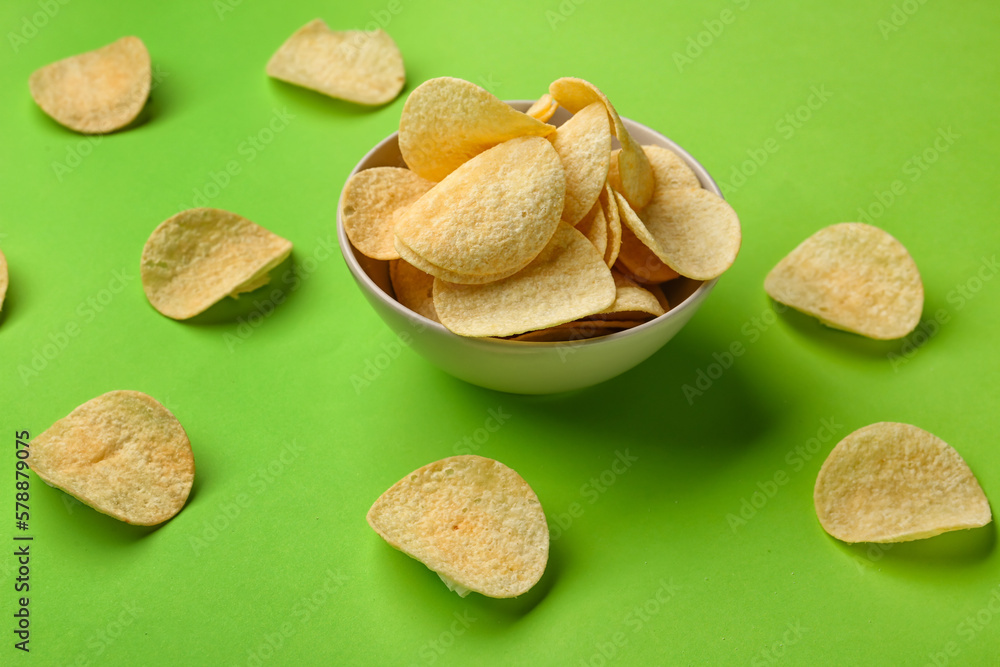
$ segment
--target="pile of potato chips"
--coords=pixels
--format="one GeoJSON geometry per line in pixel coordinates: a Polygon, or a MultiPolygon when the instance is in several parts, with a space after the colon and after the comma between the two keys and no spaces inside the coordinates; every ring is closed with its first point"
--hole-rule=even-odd
{"type": "Polygon", "coordinates": [[[637,145],[609,100],[592,84],[576,78],[560,78],[526,114],[516,110],[482,88],[461,79],[444,77],[427,81],[412,91],[403,108],[398,139],[401,156],[409,168],[379,167],[354,174],[344,188],[339,215],[354,249],[369,258],[389,261],[394,295],[403,305],[461,335],[551,341],[589,338],[630,328],[664,314],[671,307],[660,285],[681,276],[701,282],[719,277],[734,261],[741,243],[740,222],[731,207],[703,186],[681,157],[662,147],[637,145]],[[559,127],[546,123],[560,105],[574,115],[559,127]]]}

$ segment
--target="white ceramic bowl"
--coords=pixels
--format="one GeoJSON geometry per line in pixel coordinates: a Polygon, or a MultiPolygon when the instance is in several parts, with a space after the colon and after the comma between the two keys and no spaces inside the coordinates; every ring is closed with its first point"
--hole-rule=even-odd
{"type": "MultiPolygon", "coordinates": [[[[461,337],[442,326],[404,307],[393,298],[387,262],[370,259],[355,250],[348,240],[338,204],[337,226],[339,242],[344,259],[359,288],[376,312],[403,341],[436,366],[456,377],[482,387],[519,394],[549,394],[588,387],[617,376],[647,359],[681,330],[708,296],[718,279],[706,282],[678,278],[663,285],[667,298],[673,306],[666,314],[631,329],[598,338],[566,342],[525,342],[461,337]]],[[[623,118],[625,126],[639,145],[655,144],[669,149],[681,156],[697,175],[703,187],[722,197],[721,191],[705,169],[683,149],[666,137],[639,123],[623,118]]],[[[398,132],[377,144],[356,166],[350,175],[369,168],[384,166],[405,167],[398,146],[398,132]]],[[[571,116],[561,107],[549,122],[559,125],[571,116]]],[[[524,112],[532,101],[511,101],[510,105],[524,112]]]]}

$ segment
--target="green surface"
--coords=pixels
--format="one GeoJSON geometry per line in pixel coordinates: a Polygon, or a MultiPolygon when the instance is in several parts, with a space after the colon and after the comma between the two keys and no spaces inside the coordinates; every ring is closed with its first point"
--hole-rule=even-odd
{"type": "Polygon", "coordinates": [[[3,464],[0,578],[0,663],[49,665],[260,664],[999,664],[1000,570],[995,526],[892,547],[847,546],[825,535],[816,520],[810,495],[819,465],[835,442],[856,428],[881,420],[910,421],[958,448],[993,501],[1000,497],[997,332],[1000,320],[997,90],[1000,11],[994,1],[807,3],[501,2],[165,2],[7,1],[0,10],[0,244],[9,261],[11,286],[0,322],[3,464]],[[395,129],[406,91],[439,74],[464,77],[507,99],[536,98],[558,76],[582,76],[601,86],[621,112],[676,139],[714,174],[743,221],[742,255],[689,326],[641,367],[600,386],[566,396],[527,398],[486,391],[446,376],[403,346],[364,302],[335,248],[335,207],[345,176],[368,148],[395,129]],[[177,414],[192,439],[198,469],[193,496],[178,517],[156,530],[126,526],[31,478],[31,655],[14,650],[14,432],[38,434],[82,402],[111,389],[141,389],[177,414]],[[547,512],[555,539],[541,584],[519,600],[458,599],[425,567],[388,547],[363,520],[373,499],[407,472],[433,460],[469,450],[504,461],[530,482],[547,512]],[[888,345],[830,330],[792,312],[776,316],[761,287],[768,268],[820,226],[865,217],[904,242],[920,267],[927,294],[922,333],[888,345]],[[232,210],[295,242],[294,255],[276,276],[286,300],[271,312],[259,292],[193,323],[160,317],[146,302],[137,276],[141,247],[158,222],[198,202],[232,210]],[[31,101],[26,80],[40,66],[128,35],[144,39],[160,79],[138,127],[99,139],[79,136],[50,121],[31,101]],[[406,58],[409,82],[403,96],[383,108],[363,109],[267,79],[263,65],[287,36],[316,15],[343,29],[384,19],[406,58]],[[222,188],[211,186],[231,161],[240,171],[222,188]],[[703,374],[716,376],[701,395],[684,394],[703,374]],[[278,130],[258,149],[248,143],[272,123],[278,130]]]}

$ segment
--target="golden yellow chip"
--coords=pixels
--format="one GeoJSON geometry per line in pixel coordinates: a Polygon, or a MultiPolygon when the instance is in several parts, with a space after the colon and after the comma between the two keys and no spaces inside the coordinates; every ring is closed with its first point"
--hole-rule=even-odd
{"type": "Polygon", "coordinates": [[[654,294],[627,277],[616,271],[611,271],[616,287],[616,295],[615,300],[610,306],[594,315],[603,319],[617,319],[622,320],[643,319],[649,316],[658,317],[665,312],[654,294]]]}
{"type": "Polygon", "coordinates": [[[108,133],[126,126],[136,118],[147,100],[151,85],[151,64],[149,54],[141,39],[130,35],[96,50],[77,55],[52,63],[33,72],[29,80],[31,94],[36,103],[51,117],[64,126],[79,132],[89,134],[108,133]]]}
{"type": "Polygon", "coordinates": [[[575,225],[577,229],[587,237],[603,257],[607,253],[608,239],[608,229],[606,220],[601,206],[599,202],[595,202],[591,210],[580,222],[575,225]]]}
{"type": "Polygon", "coordinates": [[[151,304],[161,313],[174,319],[183,320],[199,314],[228,295],[234,296],[261,286],[269,281],[269,272],[291,254],[292,243],[240,216],[220,209],[198,208],[181,212],[163,222],[152,232],[143,249],[141,261],[141,279],[145,293],[151,304]]]}
{"type": "Polygon", "coordinates": [[[614,280],[602,257],[585,237],[573,227],[561,222],[549,245],[526,268],[509,278],[482,285],[460,285],[436,279],[433,288],[434,304],[441,322],[450,330],[460,335],[482,337],[504,337],[553,326],[599,312],[614,303],[616,291],[614,280]]]}
{"type": "Polygon", "coordinates": [[[365,105],[379,105],[393,100],[400,92],[405,82],[405,69],[400,51],[388,33],[380,29],[371,32],[355,30],[333,32],[322,19],[315,19],[296,31],[271,58],[266,67],[269,76],[338,98],[365,105]]]}
{"type": "Polygon", "coordinates": [[[84,403],[31,441],[28,465],[43,481],[68,493],[98,511],[130,524],[155,525],[170,519],[183,508],[192,486],[195,468],[190,442],[183,428],[173,414],[151,397],[138,391],[112,391],[84,403]]]}
{"type": "Polygon", "coordinates": [[[661,261],[650,249],[637,238],[630,228],[626,227],[622,230],[622,241],[618,261],[637,282],[644,284],[657,284],[677,278],[679,274],[661,261]]]}
{"type": "Polygon", "coordinates": [[[540,502],[531,487],[512,469],[497,461],[473,455],[447,457],[409,473],[379,497],[368,512],[368,524],[391,546],[418,560],[440,576],[449,588],[464,597],[470,591],[494,598],[516,597],[528,591],[541,578],[547,563],[549,547],[548,527],[540,502]]]}
{"type": "Polygon", "coordinates": [[[0,312],[2,309],[8,286],[8,268],[5,256],[1,250],[0,253],[0,312]]]}
{"type": "Polygon", "coordinates": [[[401,258],[421,271],[450,282],[473,285],[493,282],[516,274],[520,269],[514,269],[494,274],[483,274],[479,275],[461,274],[443,269],[427,261],[412,251],[396,237],[395,247],[401,258]]]}
{"type": "Polygon", "coordinates": [[[353,246],[368,257],[384,260],[397,259],[399,255],[394,246],[394,213],[417,200],[435,184],[421,178],[408,169],[393,167],[377,167],[359,172],[350,177],[341,196],[341,218],[346,232],[353,246]]]}
{"type": "MultiPolygon", "coordinates": [[[[702,186],[697,176],[682,158],[669,149],[654,145],[645,145],[641,147],[648,158],[654,174],[654,189],[669,189],[681,187],[701,188],[702,186]]],[[[622,192],[622,186],[618,168],[618,162],[617,155],[620,149],[616,149],[611,155],[611,168],[607,179],[614,189],[622,192]]]]}
{"type": "Polygon", "coordinates": [[[524,342],[565,342],[583,340],[600,337],[626,330],[644,323],[638,320],[615,320],[585,319],[562,324],[539,330],[524,333],[506,339],[524,342]]]}
{"type": "Polygon", "coordinates": [[[621,182],[621,192],[635,209],[642,209],[652,197],[654,186],[654,178],[652,168],[645,153],[628,132],[610,101],[596,86],[582,79],[566,77],[557,80],[550,85],[550,93],[559,105],[575,113],[595,102],[600,102],[605,106],[613,127],[614,133],[622,147],[616,164],[621,182]]]}
{"type": "Polygon", "coordinates": [[[834,447],[818,474],[814,494],[817,515],[824,530],[834,537],[846,542],[901,542],[931,537],[944,532],[983,526],[991,522],[991,512],[986,496],[969,467],[957,451],[933,434],[908,424],[881,422],[864,427],[850,434],[834,447]]]}
{"type": "Polygon", "coordinates": [[[550,94],[546,93],[539,98],[525,113],[542,122],[546,122],[550,120],[559,106],[550,94]]]}
{"type": "Polygon", "coordinates": [[[439,321],[433,302],[433,287],[434,277],[424,272],[401,258],[390,263],[390,279],[396,299],[404,306],[417,313],[433,321],[439,321]]]}
{"type": "Polygon", "coordinates": [[[619,255],[622,241],[622,228],[620,214],[614,192],[611,186],[606,182],[603,190],[599,197],[600,202],[607,226],[608,240],[604,258],[608,267],[613,267],[619,255]]]}
{"type": "Polygon", "coordinates": [[[407,208],[397,221],[395,231],[399,243],[426,262],[420,263],[412,260],[397,246],[401,256],[425,271],[437,275],[434,268],[439,267],[452,276],[474,276],[509,275],[528,265],[548,243],[556,229],[564,204],[565,182],[564,171],[556,151],[548,141],[539,137],[519,137],[494,147],[468,161],[407,208]]]}
{"type": "Polygon", "coordinates": [[[553,132],[556,128],[514,109],[484,89],[464,80],[448,77],[430,79],[414,89],[407,99],[400,120],[398,143],[404,161],[416,174],[433,181],[440,181],[472,158],[489,149],[513,138],[530,135],[544,137],[553,132]]]}
{"type": "Polygon", "coordinates": [[[898,339],[913,331],[919,322],[923,307],[924,294],[920,275],[915,263],[903,245],[885,231],[863,223],[840,223],[821,229],[803,242],[773,268],[764,281],[765,290],[773,299],[817,318],[829,326],[880,340],[898,339]]]}
{"type": "Polygon", "coordinates": [[[602,103],[596,102],[581,110],[549,137],[562,162],[566,177],[565,204],[561,220],[575,226],[593,207],[607,180],[611,145],[611,135],[607,112],[602,103]]]}

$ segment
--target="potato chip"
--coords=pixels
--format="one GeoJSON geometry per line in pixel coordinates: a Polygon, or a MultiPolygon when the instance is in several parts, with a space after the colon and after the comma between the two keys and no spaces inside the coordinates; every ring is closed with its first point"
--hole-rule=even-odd
{"type": "Polygon", "coordinates": [[[613,270],[612,275],[615,283],[616,291],[615,301],[607,308],[594,315],[605,319],[618,319],[622,320],[643,319],[649,316],[657,317],[665,312],[656,297],[649,291],[622,274],[613,270]]]}
{"type": "Polygon", "coordinates": [[[741,236],[739,220],[735,212],[722,198],[704,189],[686,188],[658,189],[640,216],[635,213],[621,195],[617,195],[622,220],[642,243],[648,247],[662,262],[681,275],[697,280],[710,280],[720,275],[732,265],[740,248],[741,236]]]}
{"type": "Polygon", "coordinates": [[[528,135],[544,137],[555,131],[554,127],[516,110],[484,89],[464,80],[447,77],[428,80],[412,91],[403,108],[399,128],[398,143],[404,162],[419,176],[434,181],[440,181],[472,158],[489,149],[514,138],[528,135]]]}
{"type": "Polygon", "coordinates": [[[6,259],[2,251],[0,251],[0,311],[1,313],[8,286],[8,268],[6,259]]]}
{"type": "Polygon", "coordinates": [[[903,245],[885,231],[863,223],[840,223],[821,229],[803,242],[776,265],[766,277],[764,289],[773,299],[817,318],[826,325],[880,340],[898,339],[913,331],[919,322],[923,307],[924,294],[920,275],[915,263],[903,245]]]}
{"type": "Polygon", "coordinates": [[[84,403],[32,440],[27,464],[43,481],[64,491],[100,512],[130,524],[155,525],[170,519],[183,508],[192,486],[195,468],[190,442],[182,426],[170,411],[148,395],[137,391],[112,391],[84,403]]]}
{"type": "Polygon", "coordinates": [[[434,280],[434,303],[441,321],[448,329],[460,335],[482,337],[506,337],[571,321],[599,312],[614,303],[616,289],[610,271],[592,244],[575,228],[560,222],[558,229],[545,249],[523,270],[508,278],[483,285],[464,285],[434,280]]]}
{"type": "Polygon", "coordinates": [[[608,232],[607,223],[601,206],[599,202],[595,202],[591,210],[580,222],[575,225],[577,229],[587,237],[602,256],[606,254],[608,242],[608,232]]]}
{"type": "Polygon", "coordinates": [[[333,32],[322,19],[315,19],[296,31],[271,58],[266,67],[269,76],[334,97],[365,105],[380,105],[396,99],[405,82],[405,70],[401,53],[393,40],[384,30],[366,31],[354,30],[333,32]]]}
{"type": "Polygon", "coordinates": [[[368,512],[367,522],[389,545],[418,560],[440,576],[450,588],[464,597],[471,591],[493,598],[517,597],[531,589],[543,574],[548,560],[549,538],[547,523],[538,498],[526,481],[510,468],[497,461],[473,455],[447,457],[419,468],[403,478],[379,497],[368,512]]]}
{"type": "Polygon", "coordinates": [[[439,275],[432,269],[437,266],[452,274],[474,276],[494,275],[517,271],[528,265],[548,243],[556,229],[564,206],[565,176],[559,157],[550,143],[539,137],[519,137],[492,148],[468,161],[407,208],[397,221],[395,232],[399,242],[427,263],[412,262],[400,249],[400,255],[426,272],[439,275]]]}
{"type": "Polygon", "coordinates": [[[417,313],[435,322],[439,321],[433,302],[433,287],[434,277],[424,272],[402,259],[390,262],[390,279],[396,299],[404,306],[417,313]]]}
{"type": "Polygon", "coordinates": [[[562,324],[539,330],[524,333],[505,339],[523,342],[567,342],[583,340],[604,336],[629,329],[644,323],[636,320],[616,321],[593,319],[585,319],[562,324]]]}
{"type": "Polygon", "coordinates": [[[417,200],[435,184],[421,178],[408,169],[393,167],[377,167],[359,172],[350,177],[341,196],[341,217],[345,231],[354,247],[368,257],[385,260],[396,259],[399,255],[394,246],[394,212],[417,200]]]}
{"type": "Polygon", "coordinates": [[[541,96],[525,113],[530,116],[544,123],[549,121],[559,107],[558,103],[554,100],[550,94],[546,93],[541,96]]]}
{"type": "Polygon", "coordinates": [[[935,435],[909,424],[880,422],[862,428],[850,434],[836,445],[820,469],[813,494],[817,515],[824,530],[837,539],[847,542],[902,542],[930,537],[949,531],[981,527],[991,522],[991,512],[986,496],[969,467],[958,452],[935,435]]]}
{"type": "Polygon", "coordinates": [[[611,141],[610,125],[604,105],[596,101],[578,112],[549,137],[562,162],[566,177],[565,204],[561,220],[573,225],[580,221],[594,205],[607,180],[611,141]]]}
{"type": "Polygon", "coordinates": [[[650,249],[637,238],[630,228],[626,227],[622,230],[622,241],[618,260],[636,281],[643,284],[657,284],[677,278],[679,274],[661,261],[650,249]]]}
{"type": "MultiPolygon", "coordinates": [[[[643,145],[642,148],[650,163],[654,176],[654,189],[669,189],[681,187],[701,188],[702,186],[697,176],[682,158],[669,149],[654,145],[643,145]]],[[[613,188],[621,192],[622,186],[618,168],[618,161],[617,156],[620,149],[616,149],[611,155],[608,179],[613,188]]]]}
{"type": "Polygon", "coordinates": [[[613,127],[614,133],[622,147],[621,151],[618,155],[617,166],[622,186],[620,191],[635,209],[643,208],[652,197],[654,185],[652,168],[645,153],[628,132],[615,109],[608,99],[596,86],[582,79],[566,77],[557,80],[550,85],[550,93],[559,105],[575,113],[595,102],[601,102],[606,108],[613,127]]]}
{"type": "Polygon", "coordinates": [[[142,40],[130,35],[93,51],[80,54],[52,63],[33,72],[29,80],[29,86],[33,99],[50,117],[70,129],[87,134],[107,133],[123,128],[136,118],[145,104],[151,88],[151,65],[149,53],[142,40]]]}
{"type": "Polygon", "coordinates": [[[409,263],[419,270],[447,281],[462,284],[483,284],[493,282],[516,274],[520,269],[512,269],[501,273],[476,275],[462,274],[443,269],[427,261],[412,251],[396,237],[395,247],[401,258],[409,263]]]}
{"type": "Polygon", "coordinates": [[[150,302],[160,313],[177,320],[187,319],[204,311],[227,295],[235,296],[266,284],[269,280],[268,273],[281,263],[292,251],[292,243],[240,216],[220,209],[198,208],[181,212],[161,223],[152,233],[144,247],[141,260],[141,279],[145,293],[150,302]]]}
{"type": "Polygon", "coordinates": [[[608,267],[613,267],[619,255],[622,239],[622,228],[620,214],[614,192],[610,184],[605,183],[604,189],[599,198],[600,203],[607,223],[608,237],[607,247],[605,253],[605,261],[608,267]]]}

